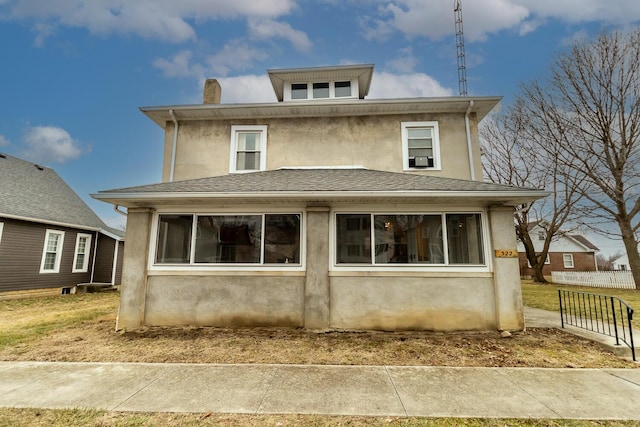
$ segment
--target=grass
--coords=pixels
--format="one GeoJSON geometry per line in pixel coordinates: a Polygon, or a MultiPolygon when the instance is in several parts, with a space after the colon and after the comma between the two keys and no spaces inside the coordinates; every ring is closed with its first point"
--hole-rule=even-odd
{"type": "Polygon", "coordinates": [[[505,427],[522,427],[526,426],[541,427],[580,427],[601,426],[608,427],[637,425],[637,421],[617,421],[613,420],[601,421],[579,420],[520,419],[436,418],[418,418],[342,416],[300,415],[249,415],[227,414],[183,414],[161,413],[125,413],[75,409],[61,410],[17,409],[0,409],[0,427],[84,427],[88,426],[105,427],[116,426],[120,427],[219,426],[227,426],[270,427],[299,426],[318,427],[322,426],[375,427],[416,427],[421,426],[444,427],[505,427]]]}
{"type": "Polygon", "coordinates": [[[85,294],[79,295],[21,299],[0,301],[0,350],[25,342],[31,341],[44,336],[54,331],[80,325],[94,320],[110,313],[114,313],[117,309],[119,298],[117,293],[101,293],[99,294],[85,294]]]}
{"type": "Polygon", "coordinates": [[[523,302],[527,306],[552,311],[559,311],[558,289],[563,289],[602,295],[615,296],[623,300],[634,309],[635,315],[632,321],[634,329],[640,329],[640,291],[636,290],[584,287],[577,286],[559,285],[551,283],[547,284],[535,284],[527,282],[522,284],[523,302]]]}

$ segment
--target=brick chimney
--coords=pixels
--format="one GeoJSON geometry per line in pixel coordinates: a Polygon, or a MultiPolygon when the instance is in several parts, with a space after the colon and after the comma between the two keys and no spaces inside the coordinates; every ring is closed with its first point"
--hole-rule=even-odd
{"type": "Polygon", "coordinates": [[[216,79],[207,79],[204,85],[203,104],[220,104],[221,94],[221,87],[219,83],[216,79]]]}

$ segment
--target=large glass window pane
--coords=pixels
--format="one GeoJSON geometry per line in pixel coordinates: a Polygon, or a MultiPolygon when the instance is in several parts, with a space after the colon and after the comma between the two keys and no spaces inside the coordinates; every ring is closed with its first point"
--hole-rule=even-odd
{"type": "Polygon", "coordinates": [[[300,214],[266,214],[265,219],[264,256],[264,263],[289,263],[300,264],[300,214]]]}
{"type": "Polygon", "coordinates": [[[237,152],[237,159],[236,170],[258,170],[260,162],[260,152],[237,152]]]}
{"type": "Polygon", "coordinates": [[[375,264],[399,263],[404,264],[444,264],[444,256],[442,234],[442,215],[374,215],[375,229],[375,264]]]}
{"type": "Polygon", "coordinates": [[[291,85],[291,99],[307,99],[308,95],[307,94],[307,84],[305,83],[295,83],[291,85]]]}
{"type": "Polygon", "coordinates": [[[371,263],[371,214],[338,214],[336,217],[336,226],[337,232],[336,236],[337,246],[336,250],[337,256],[337,263],[371,263]]]}
{"type": "Polygon", "coordinates": [[[351,82],[349,81],[344,81],[342,82],[335,82],[335,97],[350,97],[351,95],[351,82]]]}
{"type": "Polygon", "coordinates": [[[261,233],[262,215],[230,215],[228,216],[197,216],[197,233],[195,253],[195,263],[260,263],[261,233]]]}
{"type": "Polygon", "coordinates": [[[238,151],[258,151],[259,149],[260,133],[256,132],[257,133],[248,133],[244,132],[242,133],[238,133],[238,151]]]}
{"type": "Polygon", "coordinates": [[[446,217],[449,260],[449,264],[484,264],[481,218],[479,214],[447,214],[446,217]]]}
{"type": "Polygon", "coordinates": [[[190,259],[190,251],[193,217],[192,215],[159,215],[158,236],[156,254],[156,263],[189,263],[190,259]]]}
{"type": "Polygon", "coordinates": [[[329,83],[327,82],[325,83],[313,83],[313,98],[328,98],[329,96],[329,83]]]}

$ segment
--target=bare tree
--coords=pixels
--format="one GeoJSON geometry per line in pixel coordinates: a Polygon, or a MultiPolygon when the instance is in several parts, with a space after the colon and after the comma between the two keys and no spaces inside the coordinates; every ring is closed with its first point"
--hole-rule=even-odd
{"type": "Polygon", "coordinates": [[[515,212],[515,225],[517,237],[524,247],[527,259],[532,269],[534,282],[546,283],[543,270],[551,242],[572,219],[573,207],[580,197],[576,189],[578,182],[573,175],[558,161],[558,157],[552,149],[561,145],[548,142],[558,137],[549,128],[530,115],[522,101],[517,101],[510,109],[485,121],[480,129],[483,157],[483,170],[486,178],[493,182],[517,186],[546,189],[551,193],[549,197],[520,207],[515,212]],[[545,231],[543,235],[531,236],[532,224],[545,231]],[[542,144],[549,146],[543,149],[542,144]]]}
{"type": "Polygon", "coordinates": [[[614,271],[614,264],[617,259],[624,255],[622,252],[615,252],[614,254],[608,255],[601,254],[601,253],[597,254],[596,259],[598,271],[614,271]]]}
{"type": "Polygon", "coordinates": [[[540,146],[557,157],[558,163],[581,183],[579,188],[582,199],[578,207],[585,223],[597,231],[607,222],[615,221],[626,250],[636,285],[636,289],[640,289],[640,258],[636,233],[639,227],[640,199],[639,187],[640,183],[640,29],[627,33],[614,32],[600,35],[594,42],[578,42],[567,52],[558,56],[551,68],[551,77],[546,81],[523,85],[519,101],[524,108],[524,113],[542,126],[546,126],[554,138],[540,146]]]}

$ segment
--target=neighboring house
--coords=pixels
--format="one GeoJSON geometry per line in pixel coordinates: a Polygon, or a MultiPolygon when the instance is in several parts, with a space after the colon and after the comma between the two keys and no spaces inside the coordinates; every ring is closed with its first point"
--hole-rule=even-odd
{"type": "Polygon", "coordinates": [[[124,241],[122,232],[109,228],[52,169],[35,164],[4,154],[0,154],[0,292],[11,291],[26,291],[48,288],[62,288],[66,293],[79,284],[99,283],[114,285],[120,283],[124,241]]]}
{"type": "Polygon", "coordinates": [[[622,255],[613,262],[613,269],[617,271],[631,271],[628,255],[624,254],[625,255],[622,255]]]}
{"type": "Polygon", "coordinates": [[[524,323],[513,216],[514,207],[549,194],[541,191],[483,182],[477,125],[500,101],[499,97],[462,97],[365,100],[373,75],[372,64],[268,71],[278,102],[255,104],[219,104],[221,88],[215,79],[205,82],[204,104],[142,108],[143,113],[165,130],[163,183],[98,192],[93,197],[128,209],[126,259],[117,329],[148,325],[283,326],[314,329],[385,330],[460,330],[523,329],[524,323]]]}
{"type": "MultiPolygon", "coordinates": [[[[597,271],[596,253],[599,251],[599,248],[582,235],[577,233],[569,233],[560,231],[551,241],[543,270],[543,275],[551,277],[551,271],[597,271]]],[[[541,225],[539,221],[528,223],[529,233],[533,242],[536,253],[542,251],[546,235],[546,231],[541,225]]],[[[532,271],[530,264],[526,256],[524,245],[518,240],[518,249],[520,261],[520,271],[521,277],[531,277],[532,271]]]]}

